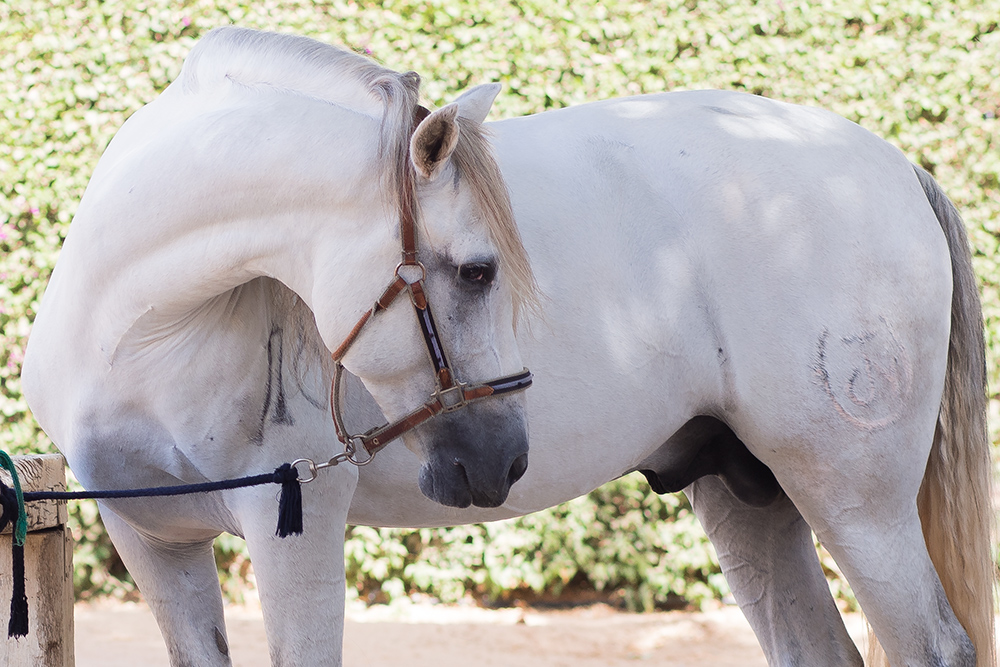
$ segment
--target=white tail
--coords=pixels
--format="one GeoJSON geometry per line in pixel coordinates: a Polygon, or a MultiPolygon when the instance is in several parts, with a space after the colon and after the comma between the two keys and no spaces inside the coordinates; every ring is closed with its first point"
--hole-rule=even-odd
{"type": "MultiPolygon", "coordinates": [[[[934,441],[918,498],[918,505],[926,545],[953,610],[975,646],[977,654],[977,667],[995,667],[994,604],[995,568],[990,554],[993,530],[991,461],[986,423],[986,382],[985,349],[981,306],[966,233],[960,214],[930,174],[914,165],[917,176],[946,236],[950,251],[953,276],[953,289],[947,374],[934,441]]],[[[887,665],[886,655],[870,632],[868,663],[870,667],[887,665]]]]}

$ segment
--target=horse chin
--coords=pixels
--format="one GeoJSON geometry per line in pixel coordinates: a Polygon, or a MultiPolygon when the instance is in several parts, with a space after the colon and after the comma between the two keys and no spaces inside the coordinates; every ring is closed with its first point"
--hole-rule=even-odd
{"type": "MultiPolygon", "coordinates": [[[[426,465],[421,467],[418,481],[419,487],[426,497],[443,505],[460,508],[466,508],[472,505],[485,508],[499,507],[506,501],[512,481],[502,485],[491,493],[470,485],[463,466],[459,464],[454,464],[451,473],[446,475],[436,474],[432,466],[426,465]]],[[[526,454],[523,456],[525,463],[514,465],[522,470],[526,467],[526,454]]]]}

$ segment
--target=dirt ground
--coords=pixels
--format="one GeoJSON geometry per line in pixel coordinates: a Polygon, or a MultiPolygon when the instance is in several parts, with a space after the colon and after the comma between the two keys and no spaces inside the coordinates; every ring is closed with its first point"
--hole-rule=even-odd
{"type": "MultiPolygon", "coordinates": [[[[471,665],[486,667],[605,667],[634,666],[637,662],[666,667],[696,666],[725,667],[766,667],[765,660],[745,619],[736,607],[724,606],[705,612],[624,613],[602,604],[555,611],[516,608],[493,610],[470,607],[417,604],[349,608],[345,632],[345,666],[467,667],[471,665]]],[[[96,605],[78,604],[76,608],[76,664],[80,667],[168,667],[166,650],[148,608],[142,604],[103,603],[96,605]]],[[[226,613],[234,667],[270,667],[260,612],[251,607],[231,607],[226,613]]],[[[859,616],[848,616],[848,629],[860,645],[864,624],[859,616]]]]}

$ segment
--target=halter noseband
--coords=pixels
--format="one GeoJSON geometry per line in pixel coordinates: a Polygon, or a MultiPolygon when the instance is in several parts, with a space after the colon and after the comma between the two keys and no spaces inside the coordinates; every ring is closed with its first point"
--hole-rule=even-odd
{"type": "MultiPolygon", "coordinates": [[[[331,388],[331,411],[338,439],[346,446],[342,458],[357,465],[365,465],[388,443],[436,415],[457,410],[476,400],[527,389],[532,383],[532,374],[525,368],[520,372],[478,384],[459,383],[449,364],[424,291],[425,267],[418,261],[416,247],[414,177],[412,169],[408,168],[405,175],[400,200],[400,220],[402,260],[395,270],[393,280],[371,308],[362,316],[342,343],[332,354],[336,366],[331,388]],[[373,316],[389,307],[402,292],[409,292],[435,374],[436,389],[428,402],[397,421],[374,428],[362,434],[350,435],[346,429],[341,410],[341,385],[344,368],[341,361],[365,326],[373,316]],[[413,267],[420,276],[412,281],[406,280],[399,272],[405,267],[413,267]],[[360,444],[367,452],[369,458],[362,460],[356,458],[356,444],[360,444]]],[[[415,122],[420,122],[430,112],[419,106],[415,122]]]]}

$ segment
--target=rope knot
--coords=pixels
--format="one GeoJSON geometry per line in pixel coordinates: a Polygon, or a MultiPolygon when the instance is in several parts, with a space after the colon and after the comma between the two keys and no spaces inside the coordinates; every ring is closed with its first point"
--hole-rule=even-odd
{"type": "Polygon", "coordinates": [[[289,483],[294,481],[298,481],[298,471],[288,463],[284,463],[273,472],[273,479],[274,483],[281,484],[289,483]]]}
{"type": "Polygon", "coordinates": [[[0,531],[4,530],[9,523],[16,523],[19,512],[19,507],[16,493],[14,489],[6,485],[0,479],[0,509],[3,509],[0,513],[0,531]]]}

